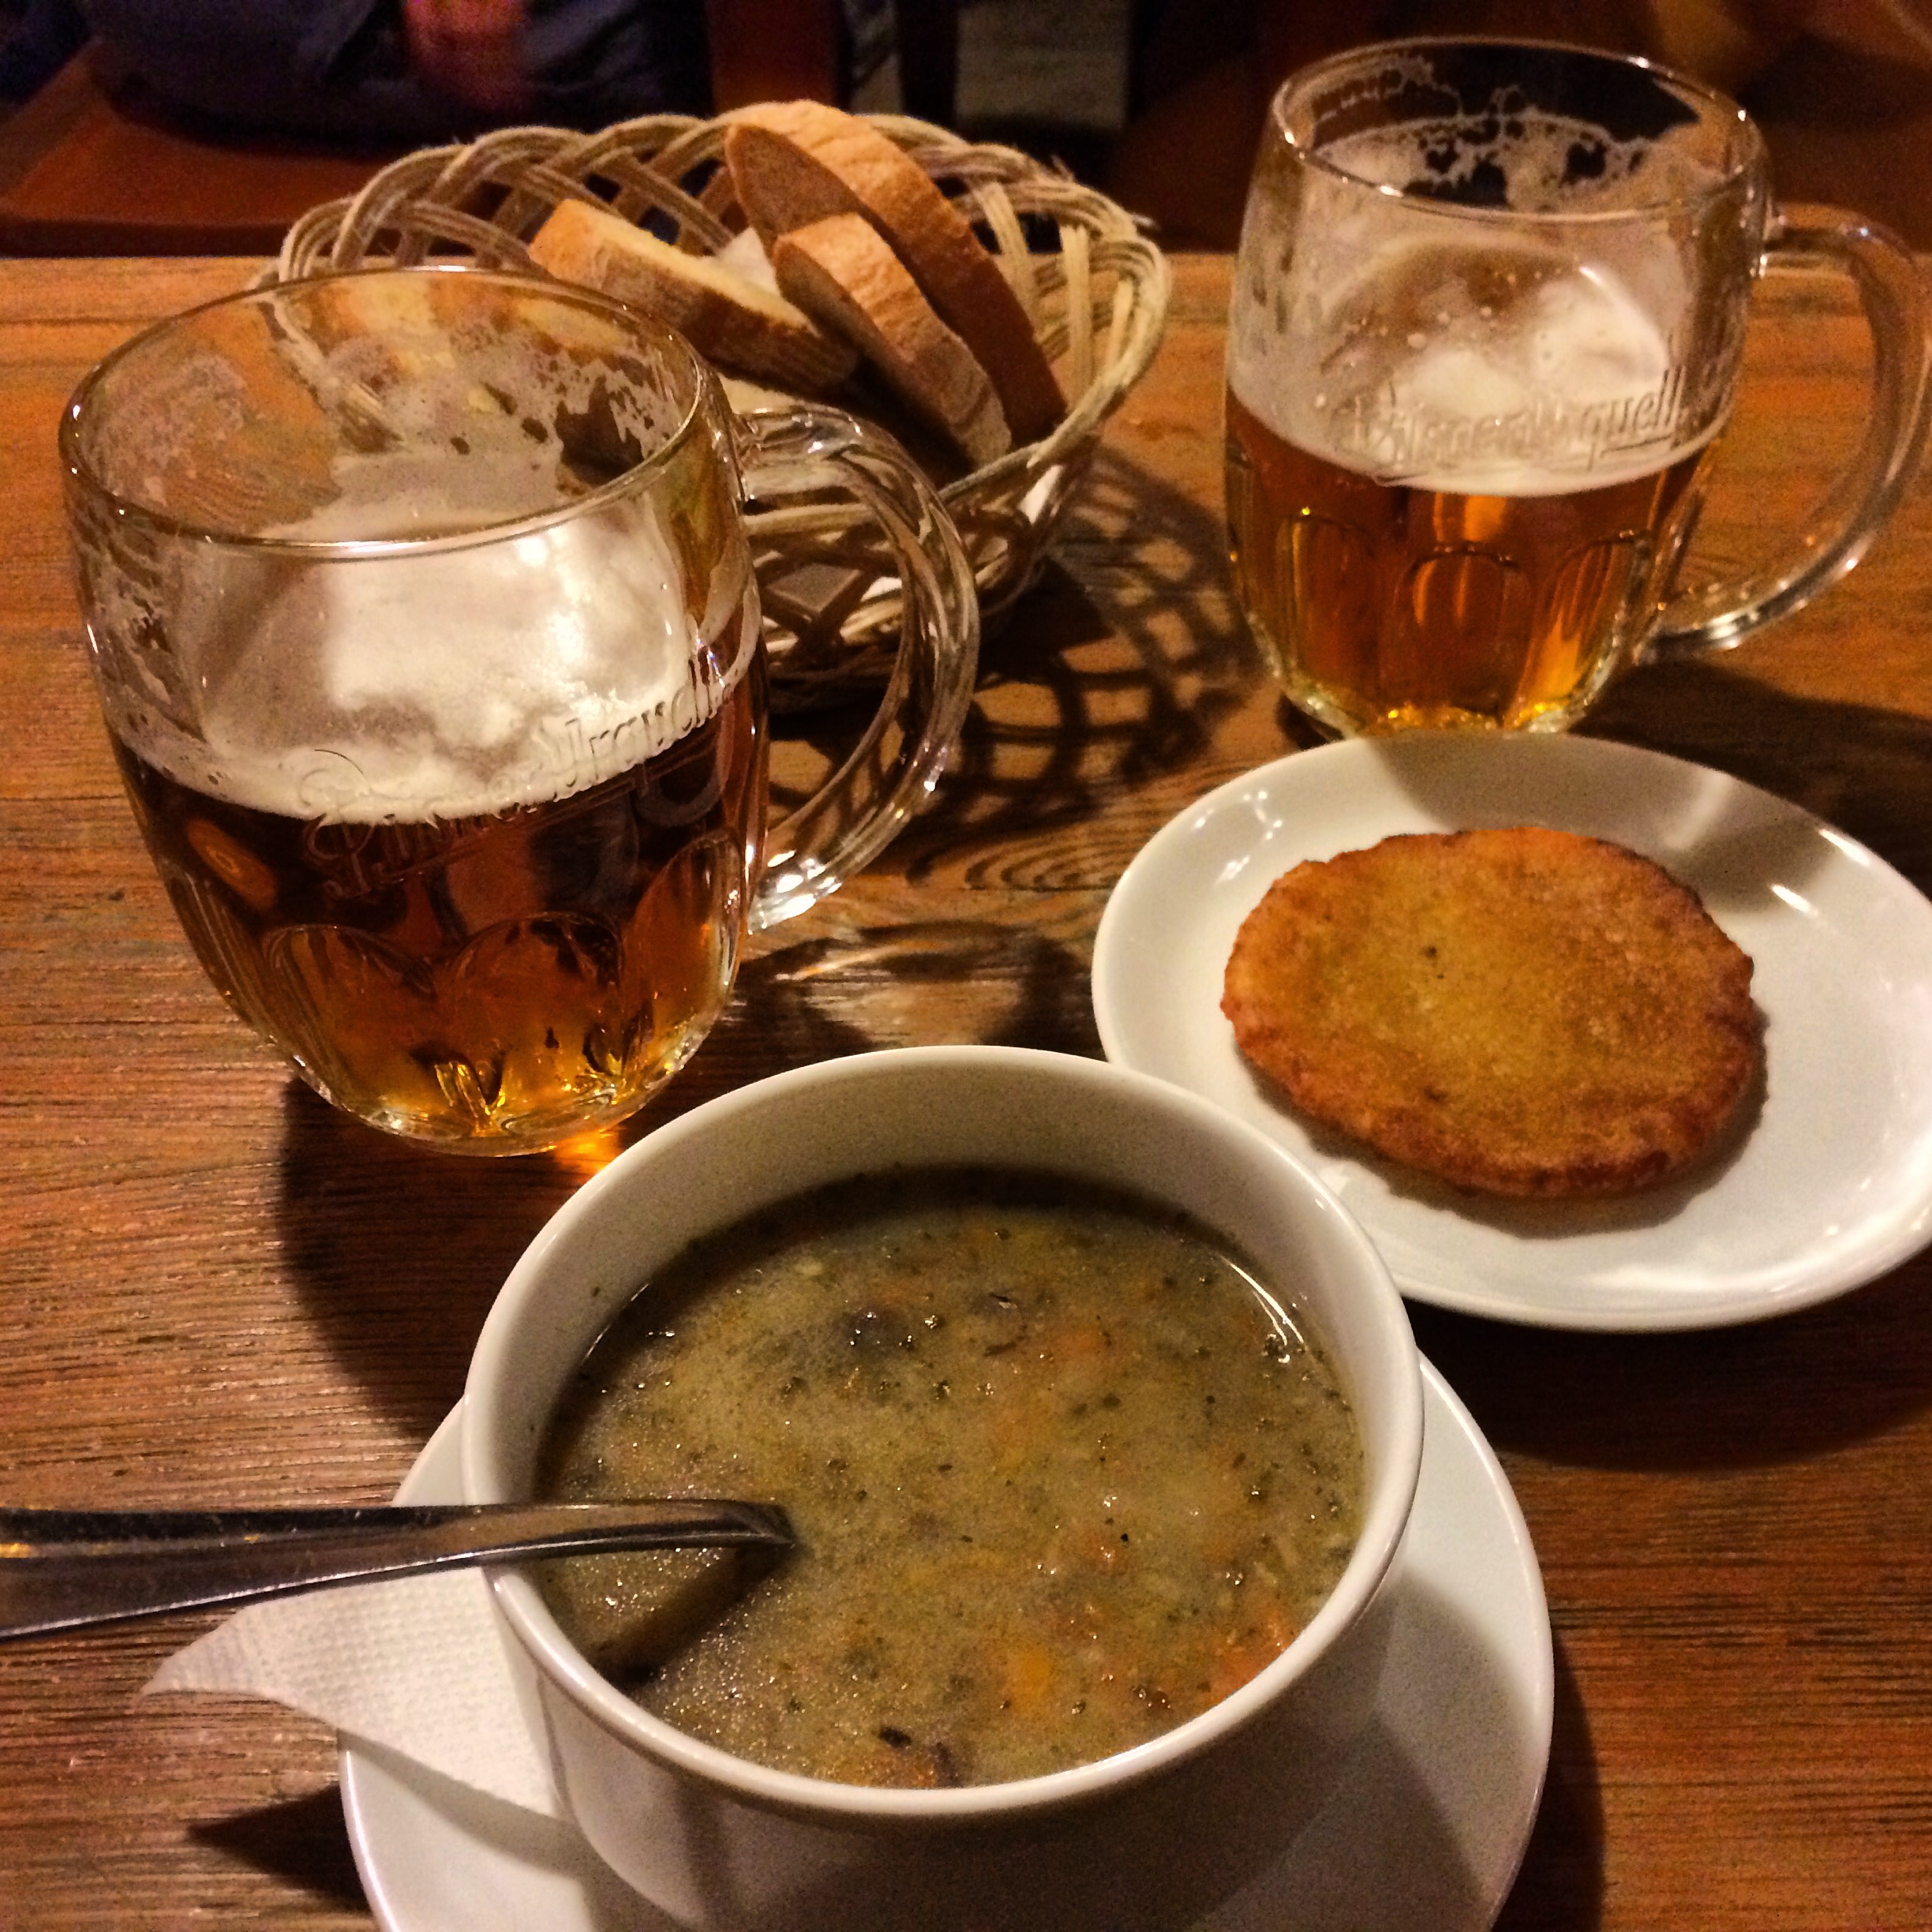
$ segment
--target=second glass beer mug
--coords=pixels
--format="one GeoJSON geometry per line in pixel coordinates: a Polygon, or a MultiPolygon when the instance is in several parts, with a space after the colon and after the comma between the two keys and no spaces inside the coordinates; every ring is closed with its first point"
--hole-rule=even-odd
{"type": "Polygon", "coordinates": [[[808,410],[735,425],[712,376],[680,338],[605,298],[512,275],[423,268],[323,279],[249,293],[159,325],[109,358],[76,392],[61,434],[81,604],[109,733],[144,835],[196,951],[222,994],[327,1098],[377,1126],[465,1152],[510,1152],[549,1145],[631,1113],[685,1060],[724,1005],[746,933],[804,909],[875,855],[934,783],[970,702],[978,636],[973,583],[950,521],[896,447],[835,412],[808,410]],[[740,488],[767,498],[822,489],[835,473],[874,508],[899,549],[907,613],[899,669],[861,751],[785,824],[766,829],[766,660],[740,488]]]}
{"type": "Polygon", "coordinates": [[[1926,328],[1919,271],[1900,245],[1834,210],[1773,210],[1762,137],[1739,107],[1699,85],[1638,61],[1536,43],[1417,41],[1363,47],[1292,77],[1275,99],[1249,192],[1232,294],[1227,376],[1226,498],[1237,588],[1252,629],[1289,698],[1325,728],[1345,734],[1418,726],[1560,729],[1573,723],[1612,676],[1631,661],[1725,645],[1804,601],[1854,562],[1908,481],[1925,431],[1926,328]],[[1873,414],[1852,468],[1779,557],[1747,581],[1672,599],[1672,578],[1735,391],[1753,276],[1776,259],[1839,264],[1855,277],[1876,343],[1873,414]]]}

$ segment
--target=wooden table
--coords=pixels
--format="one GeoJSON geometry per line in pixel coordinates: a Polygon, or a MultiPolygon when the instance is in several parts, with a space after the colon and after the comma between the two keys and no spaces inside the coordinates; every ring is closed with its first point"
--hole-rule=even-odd
{"type": "MultiPolygon", "coordinates": [[[[98,261],[0,268],[0,413],[10,511],[0,578],[0,1496],[21,1503],[212,1504],[383,1499],[459,1394],[470,1346],[496,1284],[579,1175],[556,1159],[474,1164],[418,1151],[335,1118],[226,1013],[182,942],[118,788],[76,634],[53,446],[60,406],[82,369],[139,323],[243,282],[248,264],[98,261]]],[[[1624,1338],[1543,1333],[1415,1309],[1417,1335],[1502,1453],[1541,1552],[1557,1642],[1556,1729],[1547,1795],[1504,1925],[1545,1932],[1917,1932],[1932,1919],[1932,1264],[1923,1258],[1843,1301],[1777,1323],[1702,1335],[1624,1338]]],[[[890,1044],[977,1039],[1097,1054],[1086,980],[1091,939],[1109,887],[1148,834],[1208,786],[1306,739],[1265,685],[1230,600],[1219,520],[1219,384],[1226,262],[1185,260],[1161,358],[1112,426],[1095,483],[1044,578],[992,643],[962,756],[936,807],[867,876],[757,950],[725,1022],[641,1126],[794,1061],[890,1044]]],[[[186,1621],[0,1650],[0,1927],[171,1925],[208,1916],[327,1926],[367,1923],[337,1803],[332,1739],[275,1707],[135,1694],[162,1657],[201,1626],[186,1621]]],[[[1932,488],[1920,486],[1865,564],[1814,607],[1727,660],[1629,677],[1593,728],[1728,769],[1827,815],[1924,886],[1932,871],[1932,488]]],[[[1862,334],[1829,286],[1805,283],[1769,299],[1700,551],[1720,555],[1792,520],[1862,411],[1862,334]]]]}

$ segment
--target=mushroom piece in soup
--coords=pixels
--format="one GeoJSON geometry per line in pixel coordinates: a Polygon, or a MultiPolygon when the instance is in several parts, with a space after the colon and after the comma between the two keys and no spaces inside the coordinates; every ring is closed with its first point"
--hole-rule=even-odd
{"type": "Polygon", "coordinates": [[[1286,1283],[1268,1283],[1188,1220],[1139,1200],[1041,1173],[897,1169],[823,1187],[693,1245],[642,1289],[594,1347],[555,1417],[540,1458],[540,1493],[561,1501],[627,1496],[736,1496],[782,1503],[800,1543],[775,1569],[722,1552],[573,1558],[545,1567],[542,1587],[566,1634],[646,1709],[690,1734],[759,1764],[842,1782],[900,1785],[985,1784],[1039,1774],[1114,1754],[1198,1715],[1281,1653],[1340,1577],[1359,1532],[1363,1453],[1349,1402],[1286,1283]]]}

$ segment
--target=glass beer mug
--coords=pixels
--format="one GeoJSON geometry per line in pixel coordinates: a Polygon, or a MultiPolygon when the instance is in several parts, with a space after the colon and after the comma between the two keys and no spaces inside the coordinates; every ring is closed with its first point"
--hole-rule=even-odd
{"type": "Polygon", "coordinates": [[[877,853],[934,784],[971,701],[979,628],[972,578],[948,517],[896,447],[833,410],[735,421],[711,373],[680,337],[602,297],[515,275],[451,268],[378,271],[257,290],[160,324],[109,357],[77,391],[61,430],[71,533],[92,661],[114,751],[144,835],[194,949],[219,990],[328,1099],[377,1126],[467,1153],[511,1152],[550,1145],[631,1114],[690,1055],[726,1002],[745,934],[803,910],[877,853]],[[741,492],[764,501],[844,481],[875,511],[898,548],[906,613],[898,668],[861,749],[787,821],[767,830],[766,657],[741,492]]]}
{"type": "Polygon", "coordinates": [[[1645,62],[1549,45],[1415,40],[1358,48],[1292,76],[1275,99],[1249,194],[1232,294],[1227,370],[1226,500],[1237,591],[1269,665],[1294,704],[1334,733],[1445,727],[1565,728],[1628,663],[1724,646],[1805,601],[1855,561],[1908,482],[1925,431],[1926,329],[1919,272],[1902,246],[1836,210],[1773,210],[1762,138],[1735,103],[1645,62]],[[1746,581],[1673,597],[1671,581],[1736,388],[1753,276],[1779,259],[1845,268],[1856,281],[1876,345],[1873,412],[1847,474],[1780,556],[1746,581]]]}

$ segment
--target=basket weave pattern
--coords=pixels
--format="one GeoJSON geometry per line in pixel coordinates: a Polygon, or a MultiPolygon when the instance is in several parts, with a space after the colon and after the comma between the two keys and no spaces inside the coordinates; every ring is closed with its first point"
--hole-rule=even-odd
{"type": "MultiPolygon", "coordinates": [[[[900,116],[867,118],[933,178],[982,235],[1017,291],[1069,401],[1066,416],[1050,435],[945,485],[941,492],[972,560],[983,616],[996,616],[1029,582],[1069,497],[1092,459],[1103,425],[1151,359],[1164,320],[1171,278],[1165,258],[1116,204],[1008,148],[969,144],[946,129],[900,116]]],[[[466,260],[494,268],[531,269],[525,245],[560,202],[572,197],[599,203],[695,252],[715,252],[744,225],[721,155],[728,120],[653,115],[587,135],[545,127],[498,129],[466,145],[421,151],[382,170],[357,196],[313,208],[288,232],[272,275],[284,280],[370,266],[466,260]]],[[[828,492],[823,500],[751,515],[778,700],[804,706],[883,677],[894,652],[900,595],[885,537],[856,500],[828,492]]]]}

